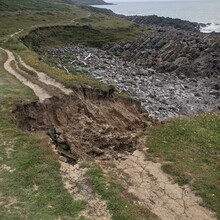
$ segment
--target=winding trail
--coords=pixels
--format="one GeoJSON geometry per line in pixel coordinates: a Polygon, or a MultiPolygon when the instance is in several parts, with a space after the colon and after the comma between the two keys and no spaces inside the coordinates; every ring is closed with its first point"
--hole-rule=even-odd
{"type": "Polygon", "coordinates": [[[75,199],[82,200],[86,201],[86,209],[82,211],[79,215],[80,216],[86,217],[86,219],[91,220],[111,220],[112,218],[110,211],[107,206],[106,201],[102,199],[100,195],[99,195],[94,191],[93,187],[87,177],[85,177],[86,171],[89,169],[85,168],[81,168],[79,164],[73,165],[60,161],[60,169],[62,178],[64,185],[65,188],[72,194],[75,199]]]}
{"type": "MultiPolygon", "coordinates": [[[[116,166],[116,171],[121,170],[124,174],[129,176],[129,183],[127,187],[128,192],[132,194],[137,197],[141,204],[150,210],[155,214],[162,220],[216,220],[215,214],[210,211],[202,206],[202,199],[194,194],[188,185],[181,187],[177,184],[173,182],[171,177],[163,172],[161,168],[161,164],[150,161],[146,161],[144,153],[142,151],[136,150],[133,154],[129,156],[124,160],[117,160],[114,162],[116,166]]],[[[114,167],[112,171],[114,172],[114,167]]]]}
{"type": "Polygon", "coordinates": [[[19,61],[21,65],[22,65],[27,69],[31,71],[32,71],[37,74],[38,78],[38,80],[44,83],[45,84],[53,86],[61,90],[64,94],[68,95],[72,93],[73,91],[70,89],[65,88],[62,84],[51,78],[46,74],[42,72],[40,72],[36,70],[32,67],[26,64],[21,58],[22,57],[19,57],[19,61]]]}
{"type": "MultiPolygon", "coordinates": [[[[43,102],[44,100],[52,97],[49,93],[49,92],[42,88],[38,85],[34,83],[27,79],[19,73],[20,72],[12,67],[12,62],[15,62],[15,65],[17,62],[13,53],[10,51],[6,49],[0,48],[2,50],[6,52],[8,57],[8,58],[4,64],[4,69],[11,74],[16,77],[19,81],[33,90],[35,94],[39,99],[40,102],[43,102]]],[[[26,69],[31,71],[37,74],[38,80],[43,83],[47,85],[49,85],[59,89],[62,92],[67,95],[71,94],[73,92],[71,89],[65,88],[62,84],[51,78],[46,74],[42,72],[40,72],[28,65],[19,57],[19,61],[21,65],[25,67],[26,69]]]]}
{"type": "MultiPolygon", "coordinates": [[[[80,164],[80,163],[73,165],[67,162],[65,157],[61,156],[59,156],[60,172],[65,189],[74,197],[74,199],[82,200],[86,201],[86,207],[84,210],[80,212],[78,216],[79,218],[83,216],[84,217],[89,220],[111,220],[112,216],[110,212],[107,207],[106,201],[102,199],[100,195],[99,195],[94,191],[93,187],[88,179],[85,174],[88,170],[88,168],[83,168],[80,164]]],[[[50,145],[51,145],[53,150],[56,155],[60,155],[59,154],[57,150],[55,145],[49,141],[50,145]]]]}
{"type": "Polygon", "coordinates": [[[17,35],[23,31],[23,29],[20,30],[10,35],[10,37],[15,37],[13,36],[17,35]]]}
{"type": "Polygon", "coordinates": [[[12,75],[16,77],[19,81],[33,90],[35,94],[39,99],[40,102],[42,102],[46,99],[51,97],[46,90],[45,90],[36,84],[35,84],[28,80],[11,67],[11,63],[14,61],[15,63],[15,58],[13,54],[13,53],[8,50],[1,48],[0,49],[6,52],[8,56],[8,58],[4,64],[4,69],[12,75]]]}
{"type": "Polygon", "coordinates": [[[92,14],[93,13],[88,13],[86,16],[78,17],[75,18],[70,21],[70,22],[74,22],[79,19],[85,18],[89,18],[92,14]]]}
{"type": "MultiPolygon", "coordinates": [[[[120,172],[129,177],[127,181],[126,180],[127,191],[135,196],[140,204],[150,210],[162,220],[216,220],[215,214],[202,206],[202,199],[194,194],[188,185],[181,187],[177,184],[173,182],[171,177],[163,172],[161,168],[161,164],[150,161],[146,161],[144,153],[142,151],[136,150],[134,153],[120,160],[115,160],[114,162],[115,168],[104,168],[112,172],[118,173],[120,172]]],[[[91,189],[84,176],[86,170],[80,169],[79,165],[73,166],[64,162],[61,162],[61,173],[66,189],[76,197],[88,201],[87,208],[82,214],[90,219],[110,220],[112,217],[110,212],[107,208],[106,203],[96,194],[91,189]]],[[[8,57],[4,64],[4,69],[12,75],[16,77],[20,82],[32,89],[41,102],[48,98],[52,97],[46,90],[28,80],[11,67],[12,62],[16,62],[14,54],[8,50],[1,48],[0,49],[7,53],[8,57]]],[[[65,94],[69,95],[73,90],[65,88],[62,84],[51,78],[42,72],[39,72],[27,64],[19,57],[19,62],[27,69],[36,73],[39,81],[43,82],[45,84],[53,86],[61,90],[65,94]]],[[[3,166],[2,169],[8,169],[10,172],[10,167],[3,166]]],[[[15,172],[12,169],[11,172],[15,172]]]]}

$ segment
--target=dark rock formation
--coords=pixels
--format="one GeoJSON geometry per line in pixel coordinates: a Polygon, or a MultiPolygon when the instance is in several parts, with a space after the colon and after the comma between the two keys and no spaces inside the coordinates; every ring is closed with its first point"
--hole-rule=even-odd
{"type": "MultiPolygon", "coordinates": [[[[140,38],[131,44],[124,43],[115,45],[112,47],[106,48],[115,54],[123,57],[127,61],[129,60],[135,62],[140,65],[145,67],[154,68],[158,71],[163,72],[174,72],[180,75],[190,77],[195,75],[202,76],[220,76],[220,38],[218,34],[204,34],[195,30],[191,31],[187,31],[169,26],[163,27],[159,27],[156,25],[151,26],[146,26],[150,29],[148,34],[140,38]]],[[[142,25],[142,20],[135,20],[141,23],[142,25]]],[[[146,18],[148,22],[148,17],[146,17],[146,18]]]]}
{"type": "Polygon", "coordinates": [[[205,24],[195,22],[185,21],[186,20],[177,19],[166,17],[161,17],[154,15],[150,15],[152,16],[121,16],[129,20],[139,24],[148,25],[154,25],[162,27],[172,27],[176,29],[178,29],[190,31],[199,31],[200,27],[203,27],[207,25],[205,24]]]}

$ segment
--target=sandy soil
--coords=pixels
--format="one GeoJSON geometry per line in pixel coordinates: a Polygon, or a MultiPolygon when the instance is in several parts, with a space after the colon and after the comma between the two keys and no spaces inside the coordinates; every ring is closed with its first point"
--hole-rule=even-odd
{"type": "Polygon", "coordinates": [[[116,168],[120,170],[129,176],[129,180],[130,184],[128,187],[128,192],[134,195],[139,199],[140,203],[146,207],[158,216],[162,220],[212,220],[216,219],[213,213],[202,206],[202,199],[198,197],[193,193],[188,185],[181,187],[173,182],[171,177],[163,172],[161,169],[161,164],[150,161],[146,161],[144,153],[138,150],[137,150],[125,160],[116,160],[115,162],[116,168]]]}
{"type": "Polygon", "coordinates": [[[32,67],[26,64],[21,58],[20,56],[19,58],[19,62],[27,69],[36,73],[38,77],[38,80],[48,85],[54,86],[55,87],[59,89],[64,93],[68,95],[73,92],[71,91],[73,90],[65,88],[62,84],[51,78],[46,74],[42,72],[40,72],[36,70],[32,67]]]}
{"type": "Polygon", "coordinates": [[[7,53],[8,57],[8,58],[4,64],[4,69],[8,72],[14,76],[21,82],[25,85],[32,89],[38,98],[39,98],[40,102],[42,102],[46,99],[51,97],[46,91],[39,86],[26,79],[26,78],[21,75],[11,67],[11,62],[16,60],[13,54],[13,53],[8,50],[0,48],[3,50],[7,53]]]}
{"type": "MultiPolygon", "coordinates": [[[[86,209],[79,213],[79,217],[84,217],[89,220],[112,220],[111,215],[108,209],[105,201],[101,199],[101,198],[98,194],[94,192],[93,187],[86,177],[85,178],[85,174],[88,169],[86,168],[82,168],[79,163],[74,165],[67,163],[66,158],[60,155],[59,159],[60,167],[60,171],[62,179],[64,186],[70,194],[72,194],[75,200],[76,199],[86,201],[86,209]]],[[[54,145],[48,141],[52,148],[55,154],[59,155],[55,145],[54,145]]]]}
{"type": "Polygon", "coordinates": [[[17,35],[23,31],[23,29],[20,30],[10,35],[10,37],[15,37],[13,36],[17,35]]]}
{"type": "Polygon", "coordinates": [[[60,161],[61,167],[60,166],[61,173],[65,188],[72,194],[75,199],[78,199],[86,201],[87,205],[86,209],[80,213],[80,216],[83,216],[90,220],[111,220],[111,215],[108,209],[105,201],[101,199],[101,197],[96,193],[93,190],[92,184],[90,182],[84,175],[88,169],[84,168],[80,168],[79,164],[77,164],[73,166],[70,164],[60,161]]]}

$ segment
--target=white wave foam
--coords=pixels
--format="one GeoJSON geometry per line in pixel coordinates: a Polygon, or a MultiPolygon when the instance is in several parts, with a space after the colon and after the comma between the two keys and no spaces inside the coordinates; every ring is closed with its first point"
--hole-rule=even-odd
{"type": "Polygon", "coordinates": [[[220,24],[216,23],[210,23],[212,24],[205,26],[207,27],[202,27],[200,30],[201,32],[206,33],[216,32],[219,33],[220,31],[220,24]]]}

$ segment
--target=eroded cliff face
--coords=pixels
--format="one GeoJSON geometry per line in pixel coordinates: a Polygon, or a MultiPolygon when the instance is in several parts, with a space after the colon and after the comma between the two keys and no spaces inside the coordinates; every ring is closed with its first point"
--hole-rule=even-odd
{"type": "Polygon", "coordinates": [[[59,152],[70,160],[70,162],[75,162],[80,159],[86,159],[92,157],[98,157],[101,159],[119,158],[121,153],[132,152],[138,147],[144,144],[145,134],[146,129],[151,123],[146,113],[142,112],[141,106],[138,102],[117,97],[108,92],[104,92],[88,88],[75,89],[73,93],[60,99],[55,97],[48,99],[43,103],[36,102],[32,103],[18,105],[12,113],[14,121],[18,127],[28,131],[44,131],[48,133],[57,147],[59,152]]]}

